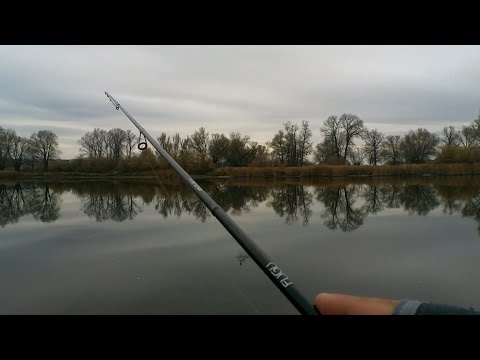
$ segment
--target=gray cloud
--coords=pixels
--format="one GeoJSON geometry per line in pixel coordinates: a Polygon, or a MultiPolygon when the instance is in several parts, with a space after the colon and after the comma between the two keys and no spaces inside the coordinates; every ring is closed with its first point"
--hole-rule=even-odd
{"type": "Polygon", "coordinates": [[[462,126],[475,118],[480,107],[480,46],[0,46],[0,126],[14,129],[24,137],[42,129],[50,129],[59,135],[64,158],[76,156],[78,148],[76,141],[86,132],[96,127],[134,129],[126,117],[114,109],[103,93],[107,89],[155,138],[162,130],[168,133],[179,132],[183,137],[204,125],[210,133],[239,131],[262,143],[271,139],[286,121],[310,120],[315,142],[320,140],[319,129],[326,117],[333,114],[352,113],[359,115],[368,126],[394,135],[421,126],[435,132],[448,125],[462,126]]]}

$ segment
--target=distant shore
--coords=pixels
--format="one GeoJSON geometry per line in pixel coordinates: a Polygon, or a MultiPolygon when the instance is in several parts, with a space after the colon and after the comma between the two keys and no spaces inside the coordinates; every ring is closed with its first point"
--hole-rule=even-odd
{"type": "MultiPolygon", "coordinates": [[[[480,163],[460,164],[438,164],[430,163],[424,164],[380,165],[376,166],[368,165],[353,166],[349,165],[317,165],[298,167],[248,167],[218,168],[206,174],[190,174],[194,179],[227,178],[317,178],[356,177],[400,177],[423,176],[447,176],[480,175],[480,163]]],[[[14,171],[9,169],[0,171],[0,179],[113,179],[126,179],[139,178],[143,179],[156,178],[178,178],[173,169],[156,169],[155,172],[126,173],[114,172],[104,173],[58,172],[54,170],[48,172],[28,171],[14,171]]]]}

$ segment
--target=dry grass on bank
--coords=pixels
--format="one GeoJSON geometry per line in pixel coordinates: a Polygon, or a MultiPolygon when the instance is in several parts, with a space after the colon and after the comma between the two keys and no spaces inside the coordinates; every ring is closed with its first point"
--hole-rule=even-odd
{"type": "MultiPolygon", "coordinates": [[[[346,177],[391,177],[430,176],[463,175],[480,175],[480,163],[458,164],[438,164],[430,163],[428,164],[388,165],[373,166],[369,165],[354,166],[348,165],[316,165],[300,167],[250,167],[218,168],[204,175],[199,175],[195,177],[216,177],[225,176],[237,178],[319,178],[346,177]]],[[[132,172],[111,171],[102,173],[84,172],[73,172],[61,171],[41,172],[5,170],[0,171],[0,178],[14,179],[19,178],[60,178],[131,177],[146,177],[175,178],[179,176],[171,169],[162,169],[156,168],[155,173],[151,170],[132,172]]]]}
{"type": "Polygon", "coordinates": [[[301,167],[275,167],[257,168],[253,167],[233,168],[225,168],[217,169],[212,172],[213,176],[249,177],[253,178],[260,177],[341,177],[364,176],[423,176],[427,175],[431,176],[446,175],[475,175],[480,174],[480,163],[474,164],[419,164],[397,165],[381,165],[377,166],[365,165],[358,166],[344,165],[317,165],[301,167]]]}

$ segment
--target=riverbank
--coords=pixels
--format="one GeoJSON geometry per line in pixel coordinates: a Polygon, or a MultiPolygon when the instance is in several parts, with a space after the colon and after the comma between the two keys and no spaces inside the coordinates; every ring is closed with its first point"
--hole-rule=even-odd
{"type": "MultiPolygon", "coordinates": [[[[462,164],[432,164],[381,165],[377,166],[365,165],[356,166],[346,165],[318,165],[299,167],[249,167],[219,168],[204,175],[192,174],[191,176],[196,179],[221,178],[302,178],[361,177],[400,177],[423,176],[449,176],[480,175],[480,163],[462,164]]],[[[7,179],[53,179],[57,178],[70,179],[91,179],[102,178],[106,179],[115,178],[121,179],[138,178],[148,179],[153,178],[176,178],[177,176],[172,169],[156,169],[155,172],[149,171],[134,173],[123,173],[115,171],[107,173],[61,172],[52,171],[48,172],[17,171],[9,170],[0,171],[0,178],[7,179]]]]}

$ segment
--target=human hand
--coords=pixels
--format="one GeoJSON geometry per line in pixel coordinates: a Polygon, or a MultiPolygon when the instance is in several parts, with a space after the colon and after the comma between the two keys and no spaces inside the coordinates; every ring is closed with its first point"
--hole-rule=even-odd
{"type": "Polygon", "coordinates": [[[337,294],[321,293],[316,296],[315,305],[322,315],[392,315],[396,307],[400,301],[387,299],[374,298],[337,294]]]}

